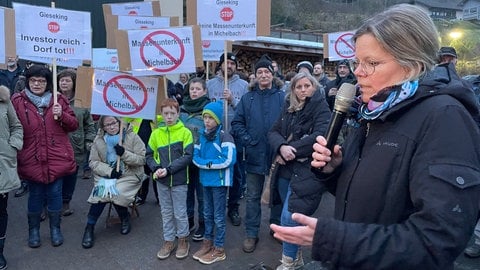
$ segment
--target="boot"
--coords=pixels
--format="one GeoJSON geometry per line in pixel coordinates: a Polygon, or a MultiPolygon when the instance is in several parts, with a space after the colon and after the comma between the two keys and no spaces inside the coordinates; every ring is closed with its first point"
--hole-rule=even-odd
{"type": "Polygon", "coordinates": [[[94,243],[94,224],[87,224],[85,230],[83,237],[82,243],[82,247],[86,249],[93,247],[94,243]]]}
{"type": "MultiPolygon", "coordinates": [[[[303,261],[303,257],[298,257],[295,260],[291,257],[282,254],[282,258],[281,262],[282,264],[277,267],[276,270],[294,270],[298,269],[302,267],[304,263],[303,261]]],[[[302,254],[297,252],[297,256],[299,255],[302,256],[302,254]]]]}
{"type": "Polygon", "coordinates": [[[28,246],[31,248],[37,248],[41,246],[40,235],[39,228],[40,230],[40,213],[29,213],[28,216],[29,233],[28,246]]]}
{"type": "Polygon", "coordinates": [[[123,217],[121,217],[121,231],[120,231],[122,235],[125,235],[129,233],[131,229],[130,218],[130,216],[128,212],[127,211],[127,215],[123,217]]]}
{"type": "Polygon", "coordinates": [[[48,215],[50,223],[50,228],[51,242],[52,246],[57,247],[63,244],[63,236],[60,228],[61,218],[61,211],[50,212],[49,210],[48,215]]]}
{"type": "Polygon", "coordinates": [[[0,238],[0,269],[6,269],[7,267],[7,263],[5,258],[3,254],[5,240],[5,236],[4,236],[0,238]]]}
{"type": "Polygon", "coordinates": [[[74,212],[70,207],[69,202],[63,202],[62,209],[62,216],[69,216],[73,214],[74,212]]]}

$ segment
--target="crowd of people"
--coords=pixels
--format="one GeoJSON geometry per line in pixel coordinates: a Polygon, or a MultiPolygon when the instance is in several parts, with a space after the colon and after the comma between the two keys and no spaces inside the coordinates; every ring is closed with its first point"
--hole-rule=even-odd
{"type": "Polygon", "coordinates": [[[439,47],[438,34],[430,18],[418,7],[403,4],[392,7],[367,21],[354,33],[355,59],[336,62],[334,78],[330,81],[321,62],[300,61],[294,70],[282,76],[278,63],[265,54],[255,61],[253,73],[243,80],[237,71],[239,63],[236,55],[230,52],[220,57],[216,76],[207,76],[202,66],[193,74],[181,73],[177,83],[168,82],[168,98],[162,101],[155,120],[102,115],[96,122],[88,109],[75,106],[76,70],[62,69],[55,78],[48,66],[37,63],[21,69],[16,58],[8,58],[7,69],[0,72],[0,114],[5,115],[0,122],[1,164],[0,186],[0,270],[8,266],[3,254],[8,219],[7,204],[9,191],[15,191],[15,197],[28,194],[28,247],[41,247],[40,222],[48,216],[51,244],[55,247],[62,245],[61,219],[75,213],[70,204],[80,170],[91,171],[93,180],[86,225],[81,244],[86,250],[95,246],[94,226],[106,205],[114,207],[120,219],[120,233],[124,235],[131,231],[129,207],[145,203],[151,181],[160,209],[163,227],[163,243],[156,256],[163,261],[174,252],[178,260],[190,255],[189,239],[202,242],[201,248],[193,253],[193,258],[203,264],[212,264],[226,259],[227,219],[236,227],[244,223],[245,233],[242,249],[247,253],[254,252],[259,242],[262,213],[261,200],[263,192],[268,191],[270,234],[282,241],[279,270],[298,269],[304,265],[302,246],[312,246],[312,258],[336,269],[452,269],[455,258],[463,251],[469,257],[480,257],[480,234],[471,247],[465,249],[474,231],[478,235],[480,160],[479,104],[470,84],[458,76],[455,70],[456,52],[452,47],[439,47]],[[356,84],[356,94],[337,144],[330,150],[324,137],[328,128],[338,91],[344,83],[356,84]],[[334,219],[311,217],[317,209],[323,193],[328,191],[336,196],[334,219]],[[245,197],[245,215],[240,217],[239,200],[245,197]],[[58,96],[53,95],[54,79],[58,86],[58,96]]]}

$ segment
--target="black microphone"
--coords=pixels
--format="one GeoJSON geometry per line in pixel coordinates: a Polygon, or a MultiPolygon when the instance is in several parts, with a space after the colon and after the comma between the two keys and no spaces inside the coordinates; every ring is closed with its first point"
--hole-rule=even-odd
{"type": "Polygon", "coordinates": [[[355,97],[356,89],[354,85],[349,83],[343,83],[337,92],[331,117],[325,136],[327,143],[326,147],[333,152],[333,148],[336,142],[346,116],[353,101],[355,97]]]}

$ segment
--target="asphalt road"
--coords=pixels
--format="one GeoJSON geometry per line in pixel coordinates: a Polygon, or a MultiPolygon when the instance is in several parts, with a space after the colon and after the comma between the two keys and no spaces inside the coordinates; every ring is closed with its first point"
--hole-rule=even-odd
{"type": "MultiPolygon", "coordinates": [[[[91,189],[91,181],[78,178],[77,186],[71,206],[76,211],[73,215],[62,219],[62,231],[64,235],[64,244],[59,247],[51,247],[48,220],[41,223],[41,232],[42,246],[34,250],[27,246],[28,229],[26,213],[27,196],[16,198],[10,193],[8,212],[10,217],[4,254],[7,260],[9,269],[33,270],[52,269],[67,269],[72,270],[79,269],[118,269],[170,269],[262,269],[259,265],[265,265],[264,269],[275,268],[279,263],[281,256],[281,245],[269,235],[268,222],[269,210],[263,206],[262,221],[265,226],[261,226],[260,240],[255,251],[249,254],[242,252],[242,243],[245,235],[242,219],[242,226],[234,227],[228,220],[225,245],[227,260],[207,266],[193,260],[192,254],[200,248],[200,242],[190,241],[191,246],[189,258],[181,260],[176,259],[174,255],[165,260],[160,260],[155,256],[162,244],[162,230],[160,208],[155,202],[153,191],[148,195],[147,203],[139,207],[140,217],[132,219],[132,231],[127,235],[121,235],[119,225],[106,228],[107,207],[95,227],[96,242],[94,247],[90,249],[82,249],[81,242],[89,206],[86,200],[91,189]]],[[[462,255],[457,259],[455,270],[461,270],[480,269],[480,259],[469,259],[462,255]]],[[[331,217],[333,212],[333,197],[327,193],[323,198],[320,207],[315,215],[331,217]]],[[[310,248],[304,248],[305,269],[323,269],[318,263],[310,261],[310,248]]],[[[242,217],[244,213],[244,200],[242,200],[240,210],[242,217]]]]}

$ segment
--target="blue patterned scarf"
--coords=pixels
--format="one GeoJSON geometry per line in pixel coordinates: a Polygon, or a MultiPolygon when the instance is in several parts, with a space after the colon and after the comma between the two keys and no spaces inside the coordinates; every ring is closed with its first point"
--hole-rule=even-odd
{"type": "MultiPolygon", "coordinates": [[[[119,141],[119,134],[114,135],[110,135],[107,133],[105,133],[104,138],[107,147],[106,160],[110,167],[115,168],[117,160],[117,155],[115,151],[114,147],[119,141]]],[[[121,163],[120,166],[120,170],[123,170],[123,163],[121,163]]]]}
{"type": "Polygon", "coordinates": [[[417,81],[404,82],[401,86],[394,87],[390,89],[386,89],[388,95],[384,101],[376,101],[372,99],[366,104],[362,104],[359,109],[359,114],[361,118],[368,120],[372,120],[377,118],[385,111],[389,109],[403,101],[413,96],[416,92],[418,88],[418,79],[417,81]]]}

